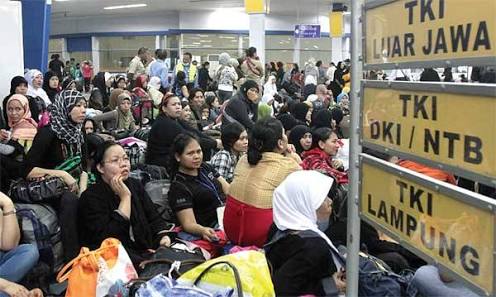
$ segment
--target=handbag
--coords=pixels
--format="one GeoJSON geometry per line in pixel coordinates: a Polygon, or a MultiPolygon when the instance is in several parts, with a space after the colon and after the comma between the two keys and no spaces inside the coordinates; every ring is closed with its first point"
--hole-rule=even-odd
{"type": "Polygon", "coordinates": [[[80,254],[65,266],[62,269],[57,276],[57,281],[60,283],[68,279],[68,285],[65,297],[71,297],[82,296],[89,297],[120,296],[118,295],[109,295],[109,291],[114,290],[122,284],[138,277],[133,265],[126,251],[118,239],[110,238],[106,238],[102,243],[99,249],[92,251],[85,247],[81,248],[80,254]]]}
{"type": "Polygon", "coordinates": [[[155,252],[150,260],[146,260],[140,263],[140,267],[142,271],[140,274],[140,279],[150,279],[159,274],[168,272],[171,268],[174,262],[181,262],[180,268],[176,272],[176,276],[179,276],[202,263],[206,261],[201,250],[198,248],[193,249],[193,250],[186,248],[186,246],[180,243],[175,243],[169,247],[161,247],[155,252]]]}
{"type": "Polygon", "coordinates": [[[35,203],[48,202],[58,200],[67,189],[67,187],[62,179],[58,177],[52,176],[38,181],[27,181],[23,179],[19,179],[11,183],[8,193],[15,203],[35,203]]]}

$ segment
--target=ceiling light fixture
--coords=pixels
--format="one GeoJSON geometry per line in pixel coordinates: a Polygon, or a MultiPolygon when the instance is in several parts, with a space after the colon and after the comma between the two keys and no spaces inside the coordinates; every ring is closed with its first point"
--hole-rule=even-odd
{"type": "Polygon", "coordinates": [[[124,5],[112,6],[104,7],[105,10],[112,10],[119,9],[134,8],[145,7],[148,5],[143,3],[141,4],[134,4],[124,5]]]}

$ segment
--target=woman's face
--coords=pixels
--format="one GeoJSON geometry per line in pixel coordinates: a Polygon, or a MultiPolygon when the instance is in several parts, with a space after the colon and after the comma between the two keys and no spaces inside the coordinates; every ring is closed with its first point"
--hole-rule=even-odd
{"type": "Polygon", "coordinates": [[[25,83],[21,83],[21,84],[17,86],[15,90],[15,94],[21,94],[25,96],[27,93],[28,87],[25,83]]]}
{"type": "Polygon", "coordinates": [[[117,87],[121,89],[125,90],[127,85],[126,84],[125,80],[123,79],[122,79],[118,81],[117,87]]]}
{"type": "Polygon", "coordinates": [[[309,124],[311,121],[311,117],[313,112],[313,108],[309,108],[306,114],[305,119],[309,124]]]}
{"type": "Polygon", "coordinates": [[[123,180],[125,180],[129,177],[130,167],[130,162],[129,158],[123,148],[119,145],[114,145],[107,149],[104,155],[102,163],[97,165],[97,169],[100,173],[104,181],[108,183],[116,176],[122,176],[123,180]]]}
{"type": "Polygon", "coordinates": [[[328,220],[332,211],[332,200],[328,197],[326,197],[322,204],[320,206],[316,211],[317,215],[317,220],[320,221],[324,221],[328,220]]]}
{"type": "Polygon", "coordinates": [[[56,76],[52,76],[49,80],[49,87],[53,89],[56,89],[58,87],[59,83],[59,78],[56,76]]]}
{"type": "Polygon", "coordinates": [[[202,120],[208,120],[210,112],[211,111],[207,108],[203,108],[205,109],[202,109],[202,120]]]}
{"type": "Polygon", "coordinates": [[[189,170],[194,169],[199,169],[202,163],[203,159],[203,155],[202,150],[198,142],[193,139],[186,146],[182,154],[176,154],[175,156],[181,167],[189,170]]]}
{"type": "Polygon", "coordinates": [[[83,123],[85,119],[86,105],[86,101],[84,100],[79,100],[81,101],[77,102],[70,112],[69,115],[70,119],[76,124],[83,123]]]}
{"type": "Polygon", "coordinates": [[[258,88],[250,88],[247,92],[247,96],[250,101],[255,102],[257,101],[259,96],[259,92],[258,88]]]}
{"type": "Polygon", "coordinates": [[[66,88],[69,90],[77,90],[76,84],[77,83],[74,82],[70,83],[70,85],[66,88]]]}
{"type": "Polygon", "coordinates": [[[193,98],[192,103],[195,107],[199,107],[203,105],[204,103],[205,102],[203,93],[201,91],[197,91],[195,94],[195,96],[193,98]]]}
{"type": "Polygon", "coordinates": [[[337,153],[339,149],[339,145],[337,136],[335,135],[337,134],[332,133],[328,139],[324,142],[323,141],[319,141],[319,145],[324,152],[331,156],[335,156],[337,153]]]}
{"type": "Polygon", "coordinates": [[[245,129],[240,135],[238,139],[233,145],[233,150],[236,152],[247,152],[248,148],[248,135],[245,129]]]}
{"type": "Polygon", "coordinates": [[[32,83],[34,88],[41,88],[43,83],[43,77],[40,73],[39,75],[35,76],[33,79],[32,83]]]}
{"type": "Polygon", "coordinates": [[[182,109],[181,114],[181,119],[187,121],[189,121],[191,117],[191,109],[189,105],[187,105],[182,109]]]}
{"type": "Polygon", "coordinates": [[[300,144],[303,149],[304,150],[306,151],[310,149],[312,145],[312,134],[310,133],[305,133],[301,139],[300,140],[300,144]]]}
{"type": "Polygon", "coordinates": [[[177,97],[172,97],[170,98],[169,98],[166,105],[161,108],[163,108],[163,112],[168,116],[174,119],[178,119],[181,115],[181,111],[182,109],[180,99],[177,97]]]}
{"type": "Polygon", "coordinates": [[[20,101],[16,100],[11,100],[8,105],[7,107],[7,111],[8,119],[15,124],[21,120],[25,113],[25,111],[20,101]]]}
{"type": "Polygon", "coordinates": [[[212,107],[215,108],[219,108],[220,104],[219,101],[220,100],[216,97],[212,103],[212,107]]]}
{"type": "Polygon", "coordinates": [[[123,101],[119,104],[119,108],[123,113],[127,113],[129,112],[131,108],[131,104],[130,100],[122,100],[123,101]]]}
{"type": "Polygon", "coordinates": [[[144,90],[145,89],[146,90],[148,86],[148,81],[149,80],[145,79],[142,84],[144,90]]]}
{"type": "Polygon", "coordinates": [[[87,121],[84,126],[84,127],[86,134],[90,134],[94,132],[94,126],[92,121],[87,121]]]}

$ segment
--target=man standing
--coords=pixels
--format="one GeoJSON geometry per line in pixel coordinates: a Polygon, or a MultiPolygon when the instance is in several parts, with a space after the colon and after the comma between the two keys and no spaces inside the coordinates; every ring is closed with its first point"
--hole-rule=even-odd
{"type": "Polygon", "coordinates": [[[150,64],[150,77],[159,77],[161,82],[161,85],[162,89],[166,90],[169,88],[168,73],[169,70],[167,66],[165,61],[167,57],[167,51],[163,49],[160,49],[156,50],[156,60],[150,64]]]}
{"type": "Polygon", "coordinates": [[[62,75],[64,68],[64,63],[58,59],[60,58],[59,54],[54,54],[51,56],[51,60],[49,64],[49,69],[57,74],[58,78],[59,76],[59,81],[61,81],[63,77],[62,75]]]}
{"type": "Polygon", "coordinates": [[[147,63],[147,58],[149,54],[148,52],[148,48],[142,47],[138,50],[138,55],[136,56],[130,61],[128,70],[127,77],[130,83],[130,89],[134,88],[136,79],[139,75],[144,74],[146,73],[145,66],[147,63]]]}
{"type": "Polygon", "coordinates": [[[183,53],[183,58],[182,63],[177,64],[175,69],[174,72],[174,82],[178,71],[182,71],[185,73],[186,79],[186,83],[194,83],[194,87],[198,87],[198,71],[196,66],[192,64],[191,65],[192,57],[191,53],[187,52],[183,53]]]}

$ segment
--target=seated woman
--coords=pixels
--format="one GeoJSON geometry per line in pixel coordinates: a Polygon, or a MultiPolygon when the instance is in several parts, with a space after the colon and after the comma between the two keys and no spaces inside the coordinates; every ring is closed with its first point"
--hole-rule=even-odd
{"type": "Polygon", "coordinates": [[[43,75],[39,70],[35,69],[32,69],[27,72],[26,73],[24,77],[28,83],[28,90],[26,95],[30,96],[34,98],[38,97],[43,100],[45,108],[52,104],[47,94],[43,88],[42,89],[43,83],[43,75]]]}
{"type": "Polygon", "coordinates": [[[172,92],[177,96],[180,98],[188,98],[189,96],[189,91],[187,85],[186,78],[186,74],[182,71],[178,71],[176,74],[176,78],[172,87],[172,92]]]}
{"type": "Polygon", "coordinates": [[[242,157],[237,164],[226,202],[226,208],[224,214],[224,227],[226,234],[231,241],[237,245],[246,246],[255,245],[262,248],[266,240],[268,231],[272,222],[272,195],[275,188],[291,173],[301,169],[299,165],[301,159],[288,145],[282,124],[277,119],[269,118],[256,123],[250,135],[247,155],[242,157]]]}
{"type": "Polygon", "coordinates": [[[160,114],[154,122],[150,131],[147,147],[146,159],[145,163],[164,167],[170,170],[169,163],[173,141],[178,134],[189,131],[199,137],[204,154],[209,156],[211,150],[221,145],[220,140],[215,140],[203,134],[199,131],[193,128],[186,122],[180,119],[182,110],[180,99],[173,94],[168,93],[163,100],[161,106],[160,114]]]}
{"type": "Polygon", "coordinates": [[[30,96],[27,96],[28,84],[25,78],[21,76],[16,76],[12,78],[11,83],[10,94],[3,99],[2,106],[3,116],[6,122],[8,118],[7,111],[7,104],[8,100],[11,96],[15,94],[25,95],[29,102],[29,108],[31,112],[32,117],[37,123],[39,119],[39,115],[43,110],[41,109],[45,108],[44,103],[39,106],[36,99],[30,96]]]}
{"type": "Polygon", "coordinates": [[[59,79],[58,74],[50,70],[45,73],[43,80],[43,85],[42,87],[45,91],[51,102],[55,101],[55,96],[59,93],[60,89],[59,84],[59,79]]]}
{"type": "Polygon", "coordinates": [[[110,101],[112,101],[115,94],[119,93],[116,99],[116,109],[91,117],[96,123],[104,122],[103,126],[107,129],[117,131],[125,131],[129,133],[136,131],[137,127],[135,124],[135,120],[131,110],[132,100],[130,95],[127,91],[115,90],[112,93],[110,101]]]}
{"type": "Polygon", "coordinates": [[[116,89],[126,90],[128,85],[127,84],[126,77],[123,75],[117,75],[115,78],[114,82],[112,86],[115,90],[116,89]]]}
{"type": "Polygon", "coordinates": [[[340,160],[332,159],[337,153],[340,146],[337,135],[329,128],[319,128],[312,132],[313,142],[312,149],[303,153],[302,155],[303,161],[301,165],[304,170],[316,170],[333,177],[337,179],[339,184],[348,184],[348,176],[344,169],[343,164],[340,160]]]}
{"type": "Polygon", "coordinates": [[[221,138],[223,146],[223,149],[217,152],[210,161],[210,163],[228,183],[232,182],[234,175],[234,170],[239,159],[242,155],[247,152],[248,146],[248,135],[243,126],[238,123],[230,123],[221,128],[221,138]]]}
{"type": "Polygon", "coordinates": [[[90,186],[81,196],[78,209],[78,229],[81,244],[92,249],[98,248],[103,240],[110,237],[119,239],[129,254],[133,264],[137,267],[140,262],[150,258],[152,254],[149,250],[156,249],[160,246],[168,246],[171,242],[169,230],[172,226],[161,218],[153,203],[139,181],[129,178],[130,166],[130,161],[123,148],[117,143],[110,141],[105,141],[97,150],[95,157],[97,180],[96,184],[90,186]]]}
{"type": "Polygon", "coordinates": [[[171,153],[171,166],[172,180],[168,196],[171,209],[175,212],[177,221],[181,226],[184,231],[199,236],[208,241],[215,241],[217,237],[213,229],[218,226],[217,213],[216,209],[224,205],[224,198],[229,188],[229,185],[210,164],[203,163],[203,154],[197,137],[192,134],[186,133],[184,134],[179,134],[174,140],[171,153]]]}
{"type": "Polygon", "coordinates": [[[24,154],[28,152],[32,144],[32,142],[37,132],[37,124],[31,116],[28,99],[24,96],[19,94],[14,94],[7,100],[7,119],[10,130],[9,131],[2,129],[0,131],[0,140],[3,145],[11,146],[13,150],[13,154],[5,154],[1,152],[4,155],[8,155],[20,161],[23,161],[24,154]]]}
{"type": "Polygon", "coordinates": [[[188,99],[190,108],[191,108],[192,114],[192,119],[196,121],[196,127],[199,131],[203,131],[202,120],[202,109],[205,102],[204,94],[202,90],[198,88],[197,88],[190,90],[188,99]]]}
{"type": "Polygon", "coordinates": [[[298,125],[291,129],[288,138],[289,145],[290,144],[294,145],[297,154],[301,156],[303,152],[305,152],[309,150],[312,146],[312,134],[310,128],[305,125],[298,125]]]}
{"type": "MultiPolygon", "coordinates": [[[[82,124],[85,118],[86,99],[80,92],[70,90],[62,92],[56,97],[55,101],[49,108],[51,119],[51,124],[40,129],[34,139],[31,148],[25,157],[23,169],[23,177],[30,179],[38,179],[48,176],[56,176],[63,180],[71,192],[80,193],[86,189],[88,176],[85,170],[87,157],[82,128],[82,124]],[[76,161],[79,155],[81,162],[72,168],[71,172],[64,171],[60,165],[69,159],[76,161]],[[79,188],[76,180],[79,179],[79,188]]],[[[62,195],[61,200],[57,205],[63,245],[65,260],[69,261],[79,254],[79,243],[77,237],[75,217],[77,217],[77,196],[68,191],[62,195]]]]}
{"type": "Polygon", "coordinates": [[[246,130],[251,130],[258,118],[258,102],[260,90],[258,83],[252,80],[247,80],[241,87],[239,91],[229,100],[223,112],[223,125],[233,122],[238,122],[244,126],[246,130]]]}
{"type": "Polygon", "coordinates": [[[0,296],[42,296],[37,288],[30,292],[24,287],[15,283],[22,280],[25,275],[35,266],[38,261],[39,255],[36,245],[26,244],[19,245],[20,238],[21,236],[15,209],[14,204],[10,198],[0,191],[0,193],[0,274],[0,296]]]}
{"type": "Polygon", "coordinates": [[[301,296],[305,295],[328,296],[324,290],[325,286],[324,282],[334,282],[334,286],[342,292],[345,288],[344,273],[339,270],[343,263],[335,256],[338,252],[334,245],[318,227],[318,222],[328,220],[332,210],[332,198],[329,194],[333,184],[333,179],[315,171],[299,171],[291,174],[274,190],[273,208],[275,229],[271,230],[270,240],[265,248],[268,261],[272,264],[274,289],[277,296],[301,296]]]}

